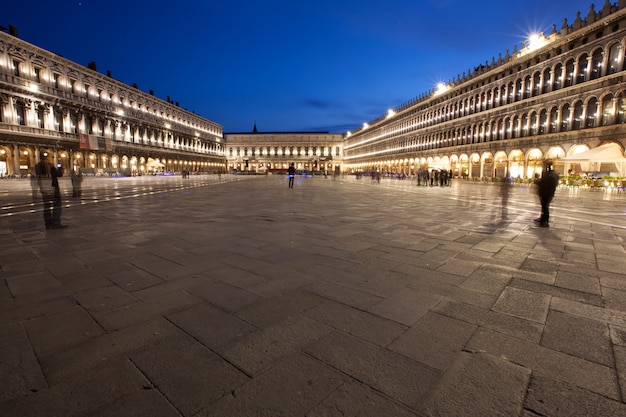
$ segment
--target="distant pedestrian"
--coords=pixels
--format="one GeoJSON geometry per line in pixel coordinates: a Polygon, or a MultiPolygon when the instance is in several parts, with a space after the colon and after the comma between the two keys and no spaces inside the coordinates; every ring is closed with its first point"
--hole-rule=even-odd
{"type": "Polygon", "coordinates": [[[289,166],[288,171],[288,186],[289,188],[293,188],[295,175],[296,171],[293,163],[289,166]]]}
{"type": "Polygon", "coordinates": [[[550,204],[554,197],[559,181],[559,176],[553,169],[553,165],[552,161],[546,161],[545,169],[541,178],[537,182],[537,192],[539,196],[541,207],[541,216],[534,220],[541,227],[549,227],[549,221],[550,217],[549,208],[550,204]]]}
{"type": "Polygon", "coordinates": [[[71,175],[72,191],[73,189],[72,197],[80,197],[82,194],[82,184],[83,178],[82,173],[72,170],[71,175]]]}

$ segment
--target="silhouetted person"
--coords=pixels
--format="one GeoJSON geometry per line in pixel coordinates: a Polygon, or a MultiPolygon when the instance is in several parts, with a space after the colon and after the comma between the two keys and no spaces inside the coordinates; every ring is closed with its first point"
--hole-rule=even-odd
{"type": "Polygon", "coordinates": [[[289,188],[293,188],[294,182],[295,172],[296,174],[295,168],[293,163],[289,166],[288,171],[288,184],[289,188]]]}
{"type": "Polygon", "coordinates": [[[63,167],[56,167],[45,159],[41,159],[35,166],[35,172],[37,176],[37,180],[43,203],[43,215],[46,229],[60,229],[68,226],[61,224],[61,216],[62,206],[61,195],[59,187],[58,177],[63,176],[63,167]]]}
{"type": "Polygon", "coordinates": [[[537,182],[538,191],[541,207],[541,216],[535,220],[539,225],[541,227],[549,227],[549,219],[550,215],[549,211],[549,207],[554,195],[559,182],[559,175],[553,171],[553,166],[551,161],[547,161],[542,177],[537,182]]]}

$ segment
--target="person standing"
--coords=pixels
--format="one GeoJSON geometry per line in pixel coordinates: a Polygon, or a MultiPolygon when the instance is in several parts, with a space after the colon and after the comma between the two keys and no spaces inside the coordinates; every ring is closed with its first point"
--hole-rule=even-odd
{"type": "Polygon", "coordinates": [[[296,174],[295,168],[293,163],[292,162],[288,169],[288,184],[289,188],[293,188],[294,182],[295,172],[296,174]]]}
{"type": "Polygon", "coordinates": [[[36,164],[35,168],[39,189],[42,197],[43,207],[43,215],[46,229],[59,229],[67,227],[61,223],[62,202],[58,179],[59,177],[63,176],[63,169],[60,165],[57,167],[47,161],[45,155],[42,155],[42,159],[36,164]]]}
{"type": "Polygon", "coordinates": [[[550,204],[554,197],[556,189],[559,183],[559,176],[553,169],[553,165],[552,161],[546,161],[545,169],[541,178],[537,182],[537,191],[539,196],[541,207],[541,216],[534,220],[541,227],[549,227],[549,220],[550,216],[549,209],[550,204]]]}

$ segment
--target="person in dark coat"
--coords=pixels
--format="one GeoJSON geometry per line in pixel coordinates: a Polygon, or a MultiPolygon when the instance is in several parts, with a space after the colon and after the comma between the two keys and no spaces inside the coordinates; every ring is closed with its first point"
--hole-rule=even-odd
{"type": "Polygon", "coordinates": [[[559,176],[553,169],[553,165],[552,161],[547,161],[545,167],[542,177],[537,182],[537,191],[539,196],[541,207],[541,216],[535,220],[539,225],[541,227],[549,227],[549,220],[550,216],[549,209],[550,204],[554,197],[556,189],[559,183],[559,176]]]}
{"type": "Polygon", "coordinates": [[[293,188],[296,171],[293,163],[289,166],[288,171],[288,184],[289,188],[293,188]]]}

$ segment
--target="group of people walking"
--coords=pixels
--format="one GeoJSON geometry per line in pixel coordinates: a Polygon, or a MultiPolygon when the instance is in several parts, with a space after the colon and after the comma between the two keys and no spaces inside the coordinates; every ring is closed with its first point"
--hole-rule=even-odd
{"type": "Polygon", "coordinates": [[[419,169],[417,173],[417,186],[447,186],[451,185],[452,177],[453,177],[452,170],[438,169],[419,169]]]}

